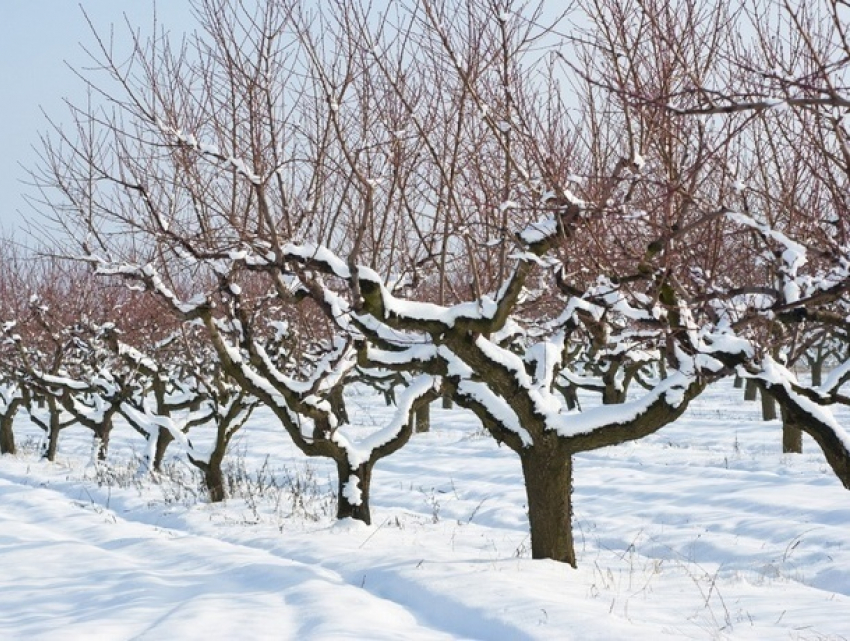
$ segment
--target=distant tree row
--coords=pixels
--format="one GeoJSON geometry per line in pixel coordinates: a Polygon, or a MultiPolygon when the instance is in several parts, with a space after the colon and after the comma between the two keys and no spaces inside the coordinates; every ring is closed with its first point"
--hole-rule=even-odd
{"type": "Polygon", "coordinates": [[[49,444],[71,420],[93,428],[104,456],[112,417],[119,413],[147,439],[147,461],[155,470],[170,440],[177,439],[204,473],[213,499],[223,498],[220,465],[229,440],[259,402],[270,408],[299,450],[334,460],[339,476],[339,516],[368,520],[372,467],[407,443],[429,403],[441,396],[474,413],[492,436],[519,455],[525,480],[533,557],[576,563],[571,527],[573,455],[645,437],[676,420],[709,384],[731,374],[750,381],[783,412],[787,449],[798,449],[800,430],[812,436],[840,481],[850,490],[850,438],[830,412],[849,377],[848,335],[850,147],[844,114],[849,105],[847,10],[840,1],[795,7],[769,2],[728,4],[694,0],[583,0],[563,16],[508,0],[427,0],[374,6],[349,2],[324,10],[300,1],[195,0],[199,31],[181,42],[165,33],[132,38],[129,53],[95,34],[91,70],[82,74],[96,99],[71,107],[71,123],[44,136],[42,163],[36,172],[53,258],[31,269],[9,252],[2,300],[4,407],[45,405],[49,444]],[[368,437],[358,439],[345,410],[345,388],[354,381],[366,381],[396,397],[395,418],[368,437]],[[219,430],[213,454],[194,451],[185,432],[207,422],[219,430]],[[807,360],[815,372],[834,364],[825,379],[801,382],[790,367],[807,360]],[[581,408],[576,389],[599,391],[601,404],[581,408]]]}

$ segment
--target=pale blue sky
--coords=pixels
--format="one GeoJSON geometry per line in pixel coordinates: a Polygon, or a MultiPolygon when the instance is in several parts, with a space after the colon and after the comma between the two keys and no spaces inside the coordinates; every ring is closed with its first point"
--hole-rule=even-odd
{"type": "MultiPolygon", "coordinates": [[[[85,63],[86,58],[80,43],[90,45],[93,41],[82,10],[87,12],[99,31],[107,34],[111,23],[116,23],[116,39],[126,36],[124,16],[146,33],[152,30],[154,4],[152,0],[1,0],[0,5],[0,232],[15,232],[16,237],[24,236],[17,230],[35,215],[24,199],[26,172],[20,165],[31,166],[36,160],[31,146],[38,144],[38,134],[47,130],[47,124],[41,109],[61,120],[66,112],[62,99],[85,100],[81,83],[67,67],[66,62],[75,66],[85,63]]],[[[192,29],[191,9],[187,0],[158,0],[157,11],[159,24],[178,35],[192,29]]]]}

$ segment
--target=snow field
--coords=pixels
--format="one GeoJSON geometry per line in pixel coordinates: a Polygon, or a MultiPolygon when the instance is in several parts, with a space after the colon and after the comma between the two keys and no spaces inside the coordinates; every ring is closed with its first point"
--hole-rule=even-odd
{"type": "MultiPolygon", "coordinates": [[[[761,423],[758,403],[745,403],[726,380],[699,397],[680,421],[641,441],[576,457],[574,508],[579,570],[551,561],[531,561],[520,462],[508,448],[499,448],[467,412],[432,408],[432,433],[416,435],[404,449],[379,463],[372,478],[372,525],[333,520],[334,469],[323,460],[304,461],[266,410],[256,413],[229,455],[241,494],[219,505],[204,502],[190,468],[173,448],[169,476],[158,483],[134,478],[130,458],[144,447],[139,436],[121,424],[115,429],[109,467],[87,468],[91,445],[88,431],[71,427],[61,435],[58,463],[39,462],[31,445],[0,463],[0,639],[191,639],[198,638],[311,639],[850,639],[850,496],[832,476],[814,443],[806,439],[803,455],[782,455],[779,421],[761,423]]],[[[392,416],[379,397],[363,394],[346,399],[366,433],[392,416]]],[[[23,418],[15,428],[19,444],[41,437],[23,418]]],[[[191,434],[195,447],[205,447],[203,432],[191,434]]]]}

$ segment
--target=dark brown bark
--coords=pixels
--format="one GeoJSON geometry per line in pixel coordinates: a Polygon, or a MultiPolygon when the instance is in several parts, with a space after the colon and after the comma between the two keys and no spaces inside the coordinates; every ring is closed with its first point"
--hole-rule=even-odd
{"type": "Polygon", "coordinates": [[[758,386],[757,382],[753,379],[746,379],[744,399],[746,401],[755,401],[757,398],[758,386]]]}
{"type": "Polygon", "coordinates": [[[338,474],[338,508],[337,519],[350,518],[361,521],[369,525],[371,521],[369,502],[371,476],[374,463],[370,461],[364,463],[356,468],[352,467],[347,459],[336,459],[338,474]],[[351,501],[347,495],[346,489],[347,485],[355,480],[360,493],[359,502],[355,503],[351,501]]]}
{"type": "Polygon", "coordinates": [[[536,447],[520,454],[526,489],[532,552],[532,559],[552,559],[576,567],[576,559],[572,529],[572,458],[570,454],[559,449],[555,451],[548,449],[540,451],[536,447]]]}

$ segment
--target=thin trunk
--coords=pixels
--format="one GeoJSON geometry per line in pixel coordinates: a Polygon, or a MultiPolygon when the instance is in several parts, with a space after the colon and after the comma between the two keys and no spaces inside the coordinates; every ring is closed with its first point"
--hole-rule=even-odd
{"type": "Polygon", "coordinates": [[[418,433],[430,432],[430,404],[426,403],[422,403],[415,412],[415,427],[414,431],[418,433]]]}
{"type": "Polygon", "coordinates": [[[51,462],[55,462],[55,460],[58,448],[58,439],[60,428],[51,418],[48,434],[48,441],[42,457],[43,458],[51,462]]]}
{"type": "Polygon", "coordinates": [[[367,524],[371,524],[371,520],[369,504],[369,497],[373,462],[367,462],[353,469],[347,459],[336,460],[338,475],[338,510],[337,519],[350,518],[361,521],[367,524]]]}
{"type": "Polygon", "coordinates": [[[520,454],[527,496],[532,552],[532,559],[553,559],[576,567],[576,558],[571,524],[572,516],[572,455],[559,452],[545,451],[538,453],[534,447],[520,454]]]}
{"type": "Polygon", "coordinates": [[[734,383],[733,385],[735,389],[739,389],[743,388],[744,383],[742,378],[740,376],[736,375],[734,378],[734,383]]]}
{"type": "Polygon", "coordinates": [[[811,385],[817,387],[822,385],[824,358],[819,358],[814,360],[810,361],[811,373],[811,385]]]}

